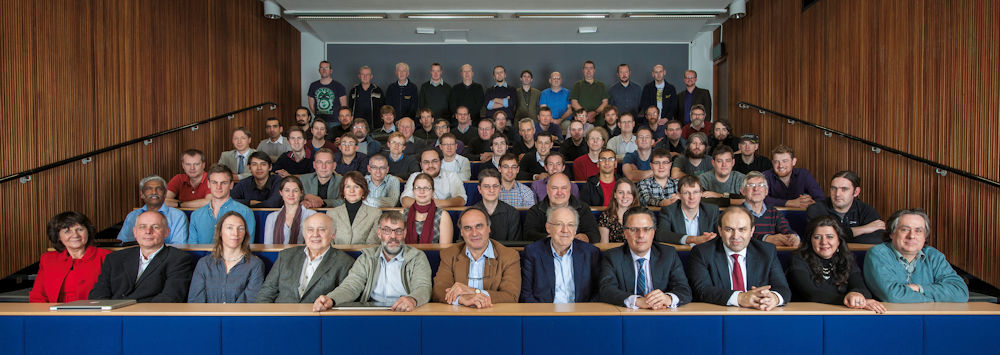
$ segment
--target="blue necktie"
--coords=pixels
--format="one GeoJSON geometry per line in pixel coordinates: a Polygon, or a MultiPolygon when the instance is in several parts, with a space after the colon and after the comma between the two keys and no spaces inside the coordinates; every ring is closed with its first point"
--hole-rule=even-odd
{"type": "Polygon", "coordinates": [[[238,163],[237,174],[241,174],[243,173],[244,165],[244,158],[241,154],[240,156],[237,152],[238,156],[238,163]]]}
{"type": "Polygon", "coordinates": [[[643,266],[645,259],[641,258],[637,260],[638,264],[638,274],[637,281],[636,294],[642,296],[646,294],[646,273],[643,266]]]}

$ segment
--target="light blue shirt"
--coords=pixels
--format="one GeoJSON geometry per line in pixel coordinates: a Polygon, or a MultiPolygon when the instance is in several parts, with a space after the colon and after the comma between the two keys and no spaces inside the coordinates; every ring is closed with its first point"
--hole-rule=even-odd
{"type": "MultiPolygon", "coordinates": [[[[509,103],[508,98],[503,98],[502,101],[502,107],[509,107],[509,103]]],[[[489,109],[493,109],[494,107],[494,103],[491,99],[487,104],[487,108],[489,109]]],[[[507,87],[507,83],[505,82],[500,84],[495,85],[495,87],[507,87]]]]}
{"type": "Polygon", "coordinates": [[[571,244],[565,255],[560,256],[550,243],[554,263],[555,277],[554,298],[553,303],[575,303],[575,289],[573,269],[573,260],[572,256],[573,248],[571,244]]]}
{"type": "Polygon", "coordinates": [[[396,207],[399,203],[400,183],[398,179],[388,175],[384,178],[381,184],[377,185],[373,182],[370,174],[365,176],[369,189],[369,193],[363,203],[366,205],[377,208],[388,207],[396,207]]]}
{"type": "Polygon", "coordinates": [[[688,236],[696,236],[700,235],[699,230],[699,225],[698,221],[700,213],[700,209],[699,211],[692,219],[688,219],[682,212],[682,216],[684,216],[685,230],[686,235],[680,240],[681,244],[686,244],[686,240],[688,236]]]}
{"type": "Polygon", "coordinates": [[[567,88],[561,88],[559,92],[554,92],[550,87],[541,92],[539,103],[540,106],[544,105],[550,108],[552,112],[552,117],[555,119],[559,119],[568,109],[570,103],[569,96],[571,91],[567,88]]]}
{"type": "MultiPolygon", "coordinates": [[[[487,291],[483,290],[484,280],[483,282],[485,264],[487,258],[495,259],[494,249],[492,246],[492,242],[488,242],[488,245],[485,251],[478,260],[474,259],[467,246],[465,249],[465,254],[470,260],[470,265],[468,275],[468,281],[467,285],[475,289],[482,290],[482,294],[490,295],[487,291]]],[[[458,305],[458,297],[452,304],[458,305]]]]}
{"type": "MultiPolygon", "coordinates": [[[[186,244],[188,239],[188,220],[184,212],[174,208],[163,205],[157,210],[166,217],[170,233],[165,243],[170,244],[186,244]]],[[[143,205],[140,209],[134,210],[127,215],[117,239],[126,242],[135,241],[133,230],[136,220],[140,214],[147,211],[147,206],[143,205]]]]}
{"type": "Polygon", "coordinates": [[[210,203],[194,211],[191,216],[188,235],[188,244],[212,244],[214,240],[214,232],[215,226],[218,221],[217,216],[221,216],[229,211],[235,211],[244,217],[246,223],[246,227],[251,239],[251,243],[254,243],[255,227],[255,218],[253,213],[250,208],[230,198],[219,208],[218,215],[213,217],[210,203]]]}
{"type": "Polygon", "coordinates": [[[402,275],[402,267],[404,263],[403,251],[401,249],[400,253],[395,256],[390,260],[386,260],[383,252],[379,251],[380,269],[376,279],[375,284],[370,296],[372,301],[380,303],[393,303],[400,297],[408,294],[403,286],[402,275]]]}

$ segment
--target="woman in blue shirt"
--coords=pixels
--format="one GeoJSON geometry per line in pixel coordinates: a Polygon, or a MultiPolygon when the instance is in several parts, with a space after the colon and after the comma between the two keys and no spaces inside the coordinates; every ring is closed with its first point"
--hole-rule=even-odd
{"type": "Polygon", "coordinates": [[[265,275],[262,261],[250,252],[246,223],[241,214],[231,210],[221,217],[215,228],[213,250],[209,256],[202,257],[198,262],[193,275],[188,296],[188,303],[254,303],[263,282],[265,275]]]}

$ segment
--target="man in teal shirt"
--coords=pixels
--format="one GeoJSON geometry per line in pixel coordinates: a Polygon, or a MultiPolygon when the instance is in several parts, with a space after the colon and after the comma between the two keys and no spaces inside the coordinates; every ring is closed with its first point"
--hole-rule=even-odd
{"type": "Polygon", "coordinates": [[[230,198],[230,191],[232,187],[232,172],[228,167],[221,165],[215,165],[210,168],[207,173],[209,189],[210,202],[192,213],[189,225],[188,244],[213,244],[214,232],[218,217],[229,211],[236,211],[245,219],[247,231],[250,233],[251,243],[256,242],[253,238],[255,234],[255,218],[250,208],[230,198]]]}
{"type": "Polygon", "coordinates": [[[882,301],[897,303],[943,302],[967,302],[969,294],[967,286],[951,267],[942,253],[930,246],[925,246],[926,237],[929,233],[930,224],[928,215],[922,209],[906,209],[895,212],[890,218],[889,229],[891,241],[872,247],[867,253],[864,266],[864,277],[873,294],[882,301]]]}

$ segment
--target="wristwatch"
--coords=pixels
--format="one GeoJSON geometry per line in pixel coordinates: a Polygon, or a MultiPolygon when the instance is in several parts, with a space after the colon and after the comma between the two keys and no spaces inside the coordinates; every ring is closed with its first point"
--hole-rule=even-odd
{"type": "Polygon", "coordinates": [[[475,294],[481,294],[482,292],[482,290],[477,288],[476,290],[475,288],[475,294]]]}
{"type": "Polygon", "coordinates": [[[726,192],[722,194],[723,196],[723,198],[728,198],[730,197],[730,193],[728,192],[726,192]]]}

